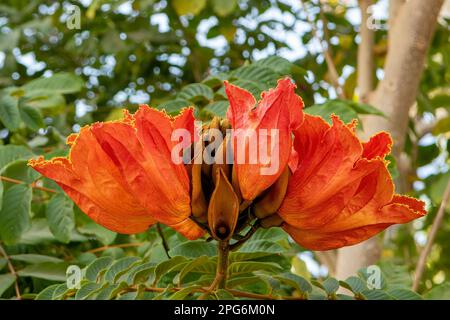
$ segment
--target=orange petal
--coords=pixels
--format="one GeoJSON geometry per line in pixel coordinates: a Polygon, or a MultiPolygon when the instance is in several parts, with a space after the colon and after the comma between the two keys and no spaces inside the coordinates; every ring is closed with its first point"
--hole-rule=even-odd
{"type": "Polygon", "coordinates": [[[286,197],[278,213],[284,221],[283,228],[292,236],[294,240],[306,248],[314,250],[328,250],[358,243],[371,237],[393,224],[406,223],[425,214],[424,203],[413,198],[395,195],[392,179],[387,169],[387,162],[381,159],[389,152],[392,141],[387,133],[381,133],[375,136],[367,143],[362,145],[354,134],[353,126],[344,125],[337,117],[333,116],[333,124],[331,128],[322,118],[306,115],[304,123],[295,133],[294,147],[299,157],[297,167],[289,183],[286,197]]]}
{"type": "Polygon", "coordinates": [[[115,166],[96,141],[88,127],[82,129],[73,144],[69,158],[55,158],[46,162],[42,157],[36,160],[30,160],[29,165],[45,176],[56,181],[78,206],[96,222],[112,230],[122,233],[132,233],[143,232],[152,224],[156,222],[144,207],[140,206],[137,200],[130,191],[120,173],[115,166]]]}
{"type": "Polygon", "coordinates": [[[262,99],[255,108],[256,102],[253,96],[248,92],[231,84],[225,83],[226,90],[230,103],[230,107],[227,114],[233,129],[234,160],[238,179],[242,195],[245,200],[252,200],[276,181],[281,174],[288,162],[291,151],[291,129],[299,126],[303,122],[302,102],[301,98],[294,94],[295,86],[288,78],[278,81],[278,88],[262,93],[262,99]],[[262,151],[262,145],[266,141],[267,152],[262,151]],[[266,130],[264,138],[268,139],[263,141],[261,128],[266,130]],[[244,138],[249,132],[254,140],[244,138]],[[276,132],[271,129],[276,129],[277,136],[270,134],[276,132]]]}
{"type": "Polygon", "coordinates": [[[172,128],[170,118],[163,113],[147,107],[141,107],[135,115],[135,127],[130,124],[115,122],[94,124],[91,129],[97,140],[107,154],[112,159],[141,205],[147,209],[157,221],[169,225],[175,225],[189,217],[190,213],[189,180],[183,164],[176,165],[171,159],[171,150],[172,144],[170,140],[171,128],[172,128]]]}
{"type": "Polygon", "coordinates": [[[367,159],[372,159],[376,157],[384,158],[388,154],[390,153],[393,142],[391,136],[385,132],[381,132],[371,137],[369,141],[363,144],[363,157],[367,159]]]}
{"type": "Polygon", "coordinates": [[[340,212],[356,190],[360,179],[372,169],[372,165],[368,164],[354,167],[362,152],[362,147],[358,139],[350,129],[341,121],[337,117],[333,117],[333,126],[329,126],[322,118],[313,116],[305,115],[305,121],[299,129],[295,131],[295,148],[299,156],[297,168],[290,180],[286,197],[279,211],[280,216],[287,222],[303,228],[315,228],[324,224],[340,212]]]}

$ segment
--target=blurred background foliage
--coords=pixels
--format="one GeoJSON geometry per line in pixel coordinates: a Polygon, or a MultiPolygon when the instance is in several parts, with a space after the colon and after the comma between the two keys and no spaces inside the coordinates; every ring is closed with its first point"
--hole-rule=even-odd
{"type": "MultiPolygon", "coordinates": [[[[112,120],[121,117],[121,107],[135,111],[140,102],[175,113],[184,106],[195,105],[198,118],[206,121],[215,115],[224,116],[228,106],[224,92],[223,79],[247,89],[255,95],[273,86],[280,77],[289,76],[295,81],[309,113],[327,116],[334,112],[347,121],[365,114],[382,114],[371,106],[359,103],[356,87],[356,61],[360,16],[356,1],[309,1],[241,0],[162,0],[95,0],[71,1],[3,0],[0,6],[0,189],[0,297],[11,298],[19,296],[31,298],[49,285],[63,281],[68,264],[91,265],[99,257],[110,256],[114,259],[136,256],[148,262],[154,275],[155,264],[167,261],[161,241],[154,230],[135,236],[118,235],[97,225],[78,210],[53,182],[43,178],[26,166],[26,160],[35,155],[53,156],[66,154],[65,136],[94,121],[112,120]],[[339,99],[330,77],[318,36],[327,41],[346,99],[339,99]],[[71,28],[74,11],[73,4],[80,10],[80,28],[71,28]]],[[[409,193],[426,201],[429,215],[411,224],[385,231],[381,265],[383,272],[402,288],[410,287],[412,274],[450,176],[448,165],[450,122],[450,36],[448,16],[442,15],[428,55],[416,105],[411,113],[406,149],[412,165],[406,178],[409,193]]],[[[430,298],[450,298],[450,218],[447,214],[433,247],[419,292],[430,298]]],[[[324,279],[333,274],[314,253],[306,251],[281,238],[284,243],[282,269],[307,279],[324,279]]],[[[387,46],[386,19],[387,1],[379,0],[373,17],[378,25],[375,42],[376,81],[382,78],[387,46]]],[[[117,280],[127,272],[128,279],[134,284],[136,261],[128,259],[110,272],[109,279],[117,280]]],[[[247,291],[272,293],[271,282],[257,283],[266,276],[261,274],[256,282],[249,281],[247,291]]],[[[326,293],[325,297],[333,298],[339,285],[330,279],[326,286],[316,283],[315,289],[326,293]]],[[[55,285],[40,297],[64,297],[64,289],[55,285]]],[[[183,239],[164,228],[171,246],[183,244],[183,239]]],[[[107,289],[102,297],[116,297],[120,283],[116,287],[107,289]]],[[[305,286],[290,292],[281,286],[284,295],[301,295],[305,286]]],[[[115,264],[106,259],[97,273],[115,264]]],[[[87,281],[86,292],[94,293],[95,283],[87,281]]],[[[264,271],[278,275],[281,269],[267,267],[264,271]]],[[[249,268],[244,275],[252,278],[258,270],[249,268]]],[[[127,298],[146,297],[141,291],[127,298]]],[[[391,174],[399,175],[392,160],[391,174]]],[[[187,259],[196,259],[202,255],[196,253],[187,259]]],[[[257,258],[241,256],[244,262],[257,258]]],[[[357,297],[362,288],[353,288],[357,297]]],[[[360,283],[353,279],[347,287],[360,283]]],[[[403,292],[387,296],[399,298],[403,292]]]]}

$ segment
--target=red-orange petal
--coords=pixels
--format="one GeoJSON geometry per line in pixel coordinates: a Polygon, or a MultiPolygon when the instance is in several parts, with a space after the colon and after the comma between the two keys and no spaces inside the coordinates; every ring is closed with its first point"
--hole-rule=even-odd
{"type": "Polygon", "coordinates": [[[55,158],[46,162],[42,157],[29,161],[30,166],[48,178],[55,180],[80,208],[84,212],[90,216],[93,220],[111,230],[122,233],[136,233],[145,231],[150,225],[156,222],[146,209],[140,205],[128,188],[114,164],[100,147],[88,127],[82,129],[72,147],[69,158],[55,158]]]}
{"type": "Polygon", "coordinates": [[[355,163],[361,157],[362,147],[359,141],[352,131],[341,121],[337,117],[333,117],[333,126],[331,126],[320,117],[312,116],[306,114],[304,123],[295,133],[294,146],[299,156],[297,168],[290,180],[287,193],[279,212],[280,216],[286,221],[308,229],[315,228],[322,225],[331,219],[343,209],[346,203],[356,189],[360,179],[371,169],[369,164],[355,168],[355,163]]]}
{"type": "Polygon", "coordinates": [[[185,109],[179,117],[171,118],[164,113],[142,105],[134,116],[126,113],[123,120],[95,124],[82,129],[80,134],[71,136],[68,141],[72,146],[69,158],[59,158],[48,161],[30,161],[30,165],[45,176],[56,180],[80,208],[98,223],[112,230],[122,233],[135,233],[144,231],[152,224],[158,221],[170,226],[190,239],[197,238],[205,232],[189,219],[190,212],[189,180],[183,164],[173,164],[171,157],[172,146],[171,135],[175,128],[183,128],[193,133],[193,117],[191,109],[185,109]]]}
{"type": "Polygon", "coordinates": [[[226,92],[230,103],[230,107],[227,114],[234,131],[233,141],[234,161],[240,188],[243,198],[247,200],[252,200],[276,181],[287,164],[290,157],[292,143],[291,135],[292,129],[297,127],[303,122],[302,101],[295,93],[295,86],[288,78],[278,81],[277,88],[264,93],[260,102],[256,106],[256,100],[249,92],[233,85],[225,83],[226,92]],[[265,164],[260,157],[262,143],[259,134],[263,133],[260,129],[267,130],[267,141],[268,151],[265,164]],[[256,134],[256,148],[251,141],[242,138],[249,133],[256,134]],[[276,129],[277,137],[271,136],[272,129],[276,129]],[[274,150],[275,144],[278,149],[278,153],[274,150]],[[246,156],[239,158],[238,154],[246,156]],[[253,164],[251,158],[256,160],[253,164]],[[272,172],[269,168],[273,168],[272,172]]]}
{"type": "Polygon", "coordinates": [[[368,159],[372,159],[378,157],[383,158],[390,153],[393,142],[391,137],[389,133],[381,132],[371,137],[369,141],[363,144],[363,152],[362,157],[368,159]]]}
{"type": "Polygon", "coordinates": [[[368,143],[361,145],[351,126],[344,125],[337,117],[333,117],[333,124],[331,128],[322,118],[305,115],[304,124],[295,133],[294,147],[299,156],[297,167],[289,183],[287,195],[278,213],[285,222],[282,227],[301,245],[311,250],[327,250],[355,244],[368,239],[393,224],[406,223],[426,214],[423,202],[410,197],[394,195],[394,186],[387,168],[387,162],[382,159],[389,151],[392,143],[389,134],[381,133],[373,137],[368,143]]]}

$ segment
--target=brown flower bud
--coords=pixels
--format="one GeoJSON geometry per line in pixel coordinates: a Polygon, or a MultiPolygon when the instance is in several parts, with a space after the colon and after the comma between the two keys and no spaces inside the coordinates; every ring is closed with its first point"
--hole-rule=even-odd
{"type": "Polygon", "coordinates": [[[229,240],[233,234],[237,221],[239,213],[239,204],[238,199],[231,185],[222,169],[219,168],[217,172],[215,189],[211,197],[208,209],[208,221],[212,236],[217,240],[222,241],[229,240]]]}
{"type": "Polygon", "coordinates": [[[273,214],[279,209],[285,196],[287,188],[290,175],[290,170],[288,166],[286,167],[276,182],[268,189],[266,194],[255,204],[254,208],[254,212],[257,217],[261,219],[273,214]]]}

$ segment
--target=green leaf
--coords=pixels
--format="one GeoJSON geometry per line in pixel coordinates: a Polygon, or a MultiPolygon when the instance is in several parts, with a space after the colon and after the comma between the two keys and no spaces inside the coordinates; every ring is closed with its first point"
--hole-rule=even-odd
{"type": "Polygon", "coordinates": [[[5,90],[0,90],[0,121],[8,130],[12,131],[16,131],[20,126],[20,119],[21,119],[19,110],[18,105],[18,99],[11,96],[9,90],[3,89],[5,90]]]}
{"type": "Polygon", "coordinates": [[[20,115],[22,120],[28,128],[34,131],[36,131],[45,126],[43,118],[41,112],[37,109],[31,106],[25,105],[21,105],[19,109],[20,115]]]}
{"type": "Polygon", "coordinates": [[[61,109],[66,106],[66,102],[64,96],[60,94],[48,94],[46,95],[38,95],[34,97],[31,97],[25,100],[24,104],[28,105],[27,106],[36,108],[41,109],[61,109]]]}
{"type": "Polygon", "coordinates": [[[59,284],[54,284],[44,289],[36,296],[35,300],[52,300],[53,298],[54,293],[58,288],[61,285],[59,284]]]}
{"type": "Polygon", "coordinates": [[[32,192],[31,188],[27,185],[22,184],[18,184],[9,188],[4,195],[2,208],[0,212],[0,238],[7,244],[15,244],[20,238],[22,234],[30,225],[30,211],[32,192]]]}
{"type": "Polygon", "coordinates": [[[226,116],[227,111],[229,107],[229,102],[224,100],[220,100],[220,101],[213,102],[207,105],[204,109],[209,112],[216,116],[223,118],[227,117],[226,116]]]}
{"type": "Polygon", "coordinates": [[[237,0],[212,0],[211,3],[213,9],[216,14],[221,17],[224,17],[232,13],[236,7],[237,3],[237,0]]]}
{"type": "Polygon", "coordinates": [[[112,264],[105,273],[104,280],[108,282],[112,282],[115,283],[119,277],[132,267],[133,265],[137,263],[141,259],[138,257],[125,257],[121,259],[120,259],[112,264]]]}
{"type": "Polygon", "coordinates": [[[249,241],[250,242],[262,240],[267,240],[275,242],[286,240],[288,239],[288,235],[280,228],[271,228],[265,229],[259,228],[256,232],[251,238],[249,241]]]}
{"type": "Polygon", "coordinates": [[[194,16],[200,13],[206,5],[206,0],[188,0],[190,1],[182,0],[172,0],[171,3],[176,12],[179,16],[190,14],[194,15],[194,16]]]}
{"type": "Polygon", "coordinates": [[[398,288],[393,289],[387,290],[387,293],[395,299],[398,300],[423,300],[423,299],[420,295],[413,291],[408,289],[398,288]]]}
{"type": "Polygon", "coordinates": [[[76,293],[75,296],[75,300],[84,300],[88,299],[98,292],[102,287],[102,285],[100,284],[89,282],[85,282],[76,293]]]}
{"type": "Polygon", "coordinates": [[[280,272],[282,270],[279,265],[276,264],[271,262],[249,262],[245,261],[247,262],[237,262],[231,263],[228,270],[230,275],[236,275],[250,273],[257,271],[264,271],[272,273],[280,272]]]}
{"type": "Polygon", "coordinates": [[[206,242],[203,240],[196,240],[194,241],[184,242],[173,248],[169,252],[170,256],[174,257],[175,256],[183,256],[189,258],[196,258],[204,255],[210,257],[217,255],[217,249],[215,244],[210,242],[206,242]]]}
{"type": "Polygon", "coordinates": [[[208,86],[204,84],[200,83],[194,83],[186,86],[182,88],[182,90],[178,93],[177,98],[188,100],[194,102],[204,99],[208,101],[212,100],[213,98],[214,93],[212,89],[208,86]]]}
{"type": "Polygon", "coordinates": [[[2,271],[2,269],[6,267],[7,263],[7,259],[3,258],[4,257],[0,257],[0,271],[2,271]]]}
{"type": "Polygon", "coordinates": [[[424,295],[425,300],[426,299],[435,300],[450,300],[450,282],[446,282],[441,284],[434,287],[424,295]]]}
{"type": "Polygon", "coordinates": [[[19,276],[24,277],[31,277],[48,280],[55,281],[59,281],[61,282],[66,281],[66,275],[67,263],[41,263],[39,264],[35,264],[29,265],[22,269],[17,272],[19,276]]]}
{"type": "Polygon", "coordinates": [[[173,280],[174,284],[176,284],[180,287],[186,275],[194,270],[199,266],[200,266],[209,262],[209,258],[206,256],[202,256],[200,257],[195,259],[185,265],[173,280]]]}
{"type": "Polygon", "coordinates": [[[368,289],[365,282],[358,277],[354,276],[348,278],[344,281],[339,281],[340,285],[347,289],[351,291],[355,294],[359,294],[368,289]]]}
{"type": "Polygon", "coordinates": [[[391,296],[385,291],[377,289],[372,289],[374,290],[366,290],[362,292],[362,295],[368,300],[392,300],[392,296],[391,296]]]}
{"type": "Polygon", "coordinates": [[[157,265],[154,271],[154,275],[153,284],[157,284],[161,277],[175,267],[181,264],[185,264],[187,260],[185,257],[179,256],[175,256],[170,259],[162,262],[157,265]]]}
{"type": "Polygon", "coordinates": [[[7,166],[16,160],[32,158],[33,154],[29,149],[23,146],[9,145],[5,145],[7,146],[0,146],[0,172],[7,166]]]}
{"type": "MultiPolygon", "coordinates": [[[[142,264],[138,265],[137,265],[131,269],[129,273],[128,274],[127,283],[134,285],[141,283],[143,283],[147,281],[151,275],[154,275],[154,272],[156,267],[155,263],[150,262],[142,264]]],[[[150,280],[153,281],[153,279],[150,280]]]]}
{"type": "Polygon", "coordinates": [[[350,122],[354,119],[358,119],[358,115],[353,108],[352,108],[346,103],[342,101],[338,100],[331,100],[321,105],[314,105],[310,107],[304,109],[304,113],[305,112],[311,115],[315,115],[320,116],[325,120],[331,124],[331,115],[333,114],[338,115],[341,120],[346,123],[350,122]]]}
{"type": "Polygon", "coordinates": [[[268,68],[279,74],[287,75],[290,74],[294,66],[295,65],[288,60],[284,58],[277,56],[273,55],[263,59],[261,59],[253,63],[253,65],[264,67],[268,68]]]}
{"type": "Polygon", "coordinates": [[[239,252],[256,252],[275,253],[279,253],[284,251],[284,248],[280,245],[278,243],[265,240],[258,240],[254,241],[249,241],[245,243],[242,246],[239,250],[239,252]]]}
{"type": "Polygon", "coordinates": [[[91,263],[86,267],[85,275],[86,279],[92,282],[97,282],[99,277],[100,273],[108,268],[113,262],[113,258],[108,256],[104,257],[101,257],[97,259],[91,263]]]}
{"type": "Polygon", "coordinates": [[[334,278],[328,278],[324,281],[323,281],[322,285],[325,291],[329,296],[335,294],[336,292],[339,288],[339,281],[334,278]]]}
{"type": "Polygon", "coordinates": [[[46,94],[63,94],[74,93],[80,91],[84,85],[83,80],[79,77],[71,73],[57,73],[47,78],[42,77],[31,81],[24,85],[22,88],[27,96],[39,94],[45,95],[46,94]]]}
{"type": "Polygon", "coordinates": [[[89,222],[83,225],[78,227],[78,231],[81,233],[90,235],[94,236],[101,242],[105,245],[109,245],[110,244],[114,241],[117,236],[117,233],[105,228],[102,226],[98,224],[93,221],[89,221],[89,222]]]}
{"type": "Polygon", "coordinates": [[[127,287],[126,283],[120,283],[107,286],[101,289],[96,292],[95,300],[110,300],[117,296],[123,289],[127,287]]]}
{"type": "Polygon", "coordinates": [[[49,227],[51,231],[59,241],[66,243],[70,242],[71,234],[75,227],[74,215],[73,206],[73,202],[65,194],[59,193],[52,197],[50,201],[48,202],[46,212],[46,216],[48,221],[49,227]]]}
{"type": "MultiPolygon", "coordinates": [[[[258,83],[252,80],[244,79],[240,79],[230,82],[234,85],[244,89],[250,92],[255,98],[257,101],[260,97],[263,90],[267,88],[264,84],[258,83]]],[[[224,88],[219,91],[223,91],[222,95],[226,98],[225,90],[224,88]]]]}
{"type": "Polygon", "coordinates": [[[29,264],[50,263],[60,263],[64,261],[60,259],[55,257],[45,255],[35,254],[17,254],[15,255],[10,255],[11,260],[24,262],[29,264]]]}
{"type": "Polygon", "coordinates": [[[198,285],[194,285],[192,286],[186,287],[178,291],[169,297],[169,300],[182,300],[184,299],[190,294],[194,291],[202,287],[198,285]]]}
{"type": "Polygon", "coordinates": [[[446,117],[439,120],[435,125],[432,131],[433,135],[437,135],[446,133],[450,131],[450,117],[446,117]]]}
{"type": "Polygon", "coordinates": [[[264,83],[272,85],[276,84],[276,81],[279,77],[273,70],[268,68],[255,65],[247,65],[249,66],[244,66],[237,69],[231,73],[232,77],[239,79],[243,79],[253,81],[257,80],[260,83],[264,83]]]}
{"type": "Polygon", "coordinates": [[[1,211],[3,203],[3,198],[4,188],[2,180],[0,180],[0,211],[1,211]]]}
{"type": "Polygon", "coordinates": [[[351,101],[341,101],[348,104],[356,113],[361,114],[369,114],[374,115],[385,116],[385,114],[383,112],[376,108],[368,104],[359,103],[351,101]]]}
{"type": "Polygon", "coordinates": [[[164,110],[169,114],[173,114],[177,113],[182,109],[193,105],[193,103],[187,100],[183,99],[174,99],[176,100],[171,100],[163,103],[158,106],[158,109],[163,110],[164,110]]]}
{"type": "Polygon", "coordinates": [[[214,292],[214,293],[217,297],[218,300],[235,300],[235,298],[232,293],[224,289],[220,289],[214,292]]]}
{"type": "Polygon", "coordinates": [[[30,184],[36,180],[40,177],[40,174],[36,171],[27,165],[27,161],[25,160],[18,160],[9,164],[3,172],[3,175],[14,179],[21,180],[22,182],[30,184]]]}
{"type": "Polygon", "coordinates": [[[290,273],[285,273],[283,274],[274,276],[275,279],[277,279],[291,287],[297,289],[300,293],[305,294],[310,293],[312,290],[312,285],[304,278],[300,276],[290,273]]]}
{"type": "Polygon", "coordinates": [[[227,288],[242,288],[243,290],[265,294],[269,293],[272,289],[266,278],[258,276],[238,276],[230,278],[227,282],[227,288]]]}
{"type": "Polygon", "coordinates": [[[0,277],[0,298],[4,292],[16,281],[16,277],[14,275],[10,274],[1,274],[0,277]]]}

